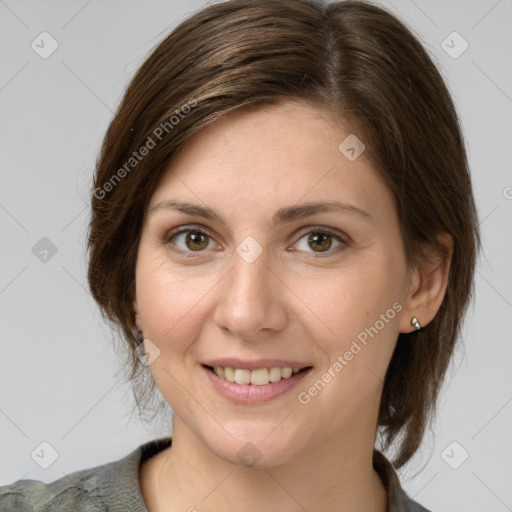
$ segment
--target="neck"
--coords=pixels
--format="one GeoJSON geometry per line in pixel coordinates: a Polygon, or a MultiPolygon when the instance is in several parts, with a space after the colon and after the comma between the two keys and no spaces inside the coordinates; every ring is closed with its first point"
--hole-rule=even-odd
{"type": "Polygon", "coordinates": [[[337,442],[326,445],[310,446],[284,465],[277,465],[264,468],[236,465],[219,457],[209,449],[207,445],[186,427],[179,419],[175,419],[171,447],[157,455],[152,463],[150,483],[145,486],[146,493],[156,497],[147,503],[150,512],[164,510],[168,512],[189,510],[212,511],[235,508],[242,512],[258,512],[264,509],[288,512],[302,511],[315,512],[345,511],[386,512],[387,492],[372,465],[373,443],[361,444],[361,438],[348,443],[345,436],[337,442]]]}

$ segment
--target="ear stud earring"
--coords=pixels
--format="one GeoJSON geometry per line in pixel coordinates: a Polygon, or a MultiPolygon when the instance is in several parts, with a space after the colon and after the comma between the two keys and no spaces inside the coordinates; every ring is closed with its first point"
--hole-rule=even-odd
{"type": "Polygon", "coordinates": [[[413,317],[411,320],[411,325],[415,327],[415,329],[419,331],[422,327],[417,317],[413,317]]]}

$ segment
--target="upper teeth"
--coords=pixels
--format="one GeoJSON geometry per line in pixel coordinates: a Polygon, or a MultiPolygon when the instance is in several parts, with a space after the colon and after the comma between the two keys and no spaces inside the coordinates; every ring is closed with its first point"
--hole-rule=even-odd
{"type": "Polygon", "coordinates": [[[263,368],[254,370],[244,369],[236,369],[229,367],[221,367],[217,366],[212,369],[217,375],[231,382],[235,382],[239,384],[265,385],[271,382],[277,382],[282,378],[286,379],[300,371],[300,368],[283,367],[263,368]]]}

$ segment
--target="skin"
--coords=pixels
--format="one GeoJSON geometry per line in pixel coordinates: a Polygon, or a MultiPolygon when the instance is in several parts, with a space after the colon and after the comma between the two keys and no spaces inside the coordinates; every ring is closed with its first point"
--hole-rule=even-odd
{"type": "Polygon", "coordinates": [[[351,132],[347,123],[333,122],[326,114],[304,102],[287,100],[275,106],[231,113],[197,133],[171,163],[151,199],[148,210],[171,198],[213,208],[224,217],[227,225],[163,207],[145,217],[136,266],[136,297],[133,303],[137,328],[161,351],[149,367],[159,389],[173,411],[173,445],[143,464],[140,474],[141,489],[150,512],[188,510],[213,511],[232,509],[246,512],[268,510],[323,512],[343,510],[385,512],[386,492],[371,464],[383,381],[399,333],[414,330],[409,321],[416,315],[424,327],[435,316],[445,293],[452,245],[448,235],[439,236],[449,255],[414,267],[406,263],[393,195],[363,154],[351,162],[337,148],[351,132]],[[313,370],[293,389],[270,402],[254,405],[233,403],[213,390],[200,363],[215,357],[258,358],[291,358],[313,366],[313,370]],[[401,308],[328,384],[305,405],[298,401],[297,394],[310,388],[349,347],[358,334],[374,324],[397,302],[401,308]],[[326,200],[344,201],[364,211],[367,216],[346,211],[322,212],[271,227],[272,216],[281,207],[326,200]],[[261,246],[262,253],[250,264],[235,251],[249,235],[261,246]],[[211,232],[203,241],[186,243],[186,233],[166,238],[166,233],[181,225],[211,232]],[[262,453],[257,465],[251,468],[244,466],[236,454],[249,441],[262,453]],[[344,237],[341,243],[333,235],[323,246],[310,239],[311,227],[327,228],[344,237]]]}

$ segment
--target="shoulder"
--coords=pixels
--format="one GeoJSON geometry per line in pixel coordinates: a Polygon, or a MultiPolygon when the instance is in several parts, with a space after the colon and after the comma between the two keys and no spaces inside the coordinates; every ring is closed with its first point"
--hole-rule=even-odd
{"type": "Polygon", "coordinates": [[[374,468],[381,478],[388,494],[388,500],[387,507],[389,512],[431,512],[408,496],[402,487],[397,474],[392,464],[381,452],[374,450],[373,455],[373,462],[374,468]]]}
{"type": "Polygon", "coordinates": [[[0,487],[0,512],[38,512],[42,511],[61,512],[72,510],[78,512],[100,512],[107,511],[101,495],[101,491],[98,480],[104,466],[97,467],[73,473],[48,484],[35,480],[19,480],[9,485],[0,487]]]}
{"type": "Polygon", "coordinates": [[[140,489],[139,470],[142,463],[170,446],[172,438],[163,438],[148,442],[138,447],[123,458],[109,463],[74,472],[50,483],[45,483],[35,480],[19,480],[5,486],[0,486],[0,512],[148,512],[140,489]]]}

